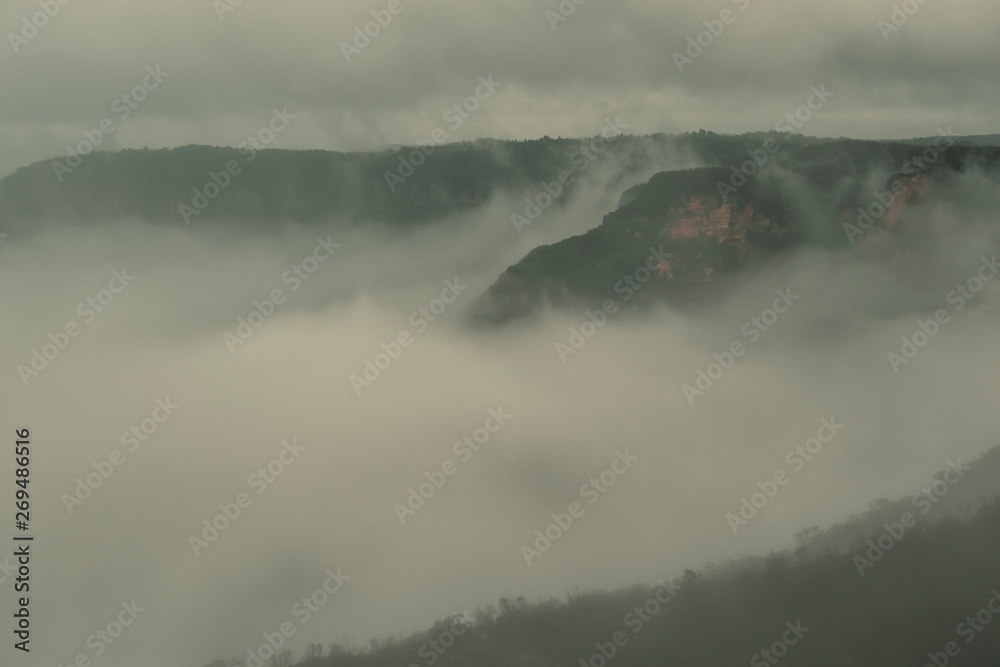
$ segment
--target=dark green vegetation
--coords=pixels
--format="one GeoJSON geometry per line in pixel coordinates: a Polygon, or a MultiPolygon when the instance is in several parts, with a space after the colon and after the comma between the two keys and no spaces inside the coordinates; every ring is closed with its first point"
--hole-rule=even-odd
{"type": "MultiPolygon", "coordinates": [[[[963,665],[992,666],[1000,652],[1000,613],[988,624],[980,625],[987,614],[975,619],[995,595],[994,609],[1000,608],[1000,507],[996,493],[1000,470],[1000,449],[994,449],[973,465],[960,482],[933,502],[934,491],[895,503],[876,501],[869,511],[824,533],[813,528],[800,533],[797,549],[710,567],[700,572],[688,571],[664,585],[638,586],[616,591],[568,595],[565,601],[552,600],[529,604],[523,599],[501,599],[498,605],[476,610],[469,628],[455,637],[452,647],[438,651],[457,621],[441,620],[428,630],[408,637],[374,641],[365,649],[336,644],[297,661],[303,667],[370,667],[419,665],[580,667],[580,659],[587,661],[619,631],[627,641],[607,664],[628,667],[651,665],[705,666],[744,665],[787,633],[786,622],[809,629],[780,662],[785,665],[883,667],[889,665],[925,665],[928,653],[939,653],[954,641],[963,665]],[[897,524],[905,511],[916,515],[916,522],[860,576],[856,556],[866,557],[870,544],[886,533],[885,524],[897,524]],[[936,509],[923,514],[924,499],[936,509]],[[666,604],[649,603],[658,595],[666,604]],[[648,604],[644,615],[635,610],[648,604]],[[984,484],[995,491],[984,494],[984,484]]],[[[622,562],[628,562],[627,545],[622,546],[622,562]]]]}
{"type": "Polygon", "coordinates": [[[674,302],[702,298],[727,278],[780,252],[805,245],[849,249],[864,230],[857,230],[859,211],[880,203],[876,191],[895,201],[883,215],[872,215],[872,227],[883,230],[898,220],[904,207],[947,196],[968,197],[970,193],[954,191],[955,177],[971,170],[984,171],[994,182],[1000,178],[1000,149],[954,145],[937,155],[933,163],[922,161],[924,149],[905,144],[847,141],[807,145],[781,145],[769,156],[756,144],[756,154],[768,156],[760,167],[745,154],[728,166],[657,173],[650,181],[624,192],[621,207],[605,216],[602,223],[584,234],[532,250],[520,263],[509,268],[476,304],[475,319],[486,324],[501,324],[538,313],[545,306],[597,307],[604,299],[628,300],[637,292],[636,302],[668,299],[674,302]],[[640,271],[652,248],[661,248],[673,257],[639,291],[630,289],[621,279],[640,271]],[[892,193],[891,183],[898,183],[905,193],[892,193]]]}
{"type": "MultiPolygon", "coordinates": [[[[0,180],[0,219],[8,229],[19,230],[49,220],[92,222],[118,216],[134,216],[153,221],[184,223],[179,205],[192,203],[195,189],[204,190],[213,173],[223,172],[232,160],[242,170],[196,218],[201,223],[225,221],[266,229],[283,221],[324,222],[330,219],[364,221],[375,219],[395,225],[415,224],[476,208],[501,189],[535,189],[564,170],[578,170],[586,158],[589,167],[599,162],[614,167],[613,183],[670,157],[692,163],[723,165],[741,159],[746,150],[758,147],[765,135],[724,136],[702,131],[683,135],[619,136],[608,139],[606,150],[590,151],[594,139],[542,139],[527,141],[482,140],[441,146],[411,160],[416,147],[364,153],[187,146],[173,149],[98,152],[85,156],[67,173],[65,156],[27,166],[0,180]],[[401,183],[385,174],[407,173],[400,161],[418,165],[401,183]]],[[[795,136],[782,139],[788,146],[808,143],[804,137],[795,136]]]]}
{"type": "MultiPolygon", "coordinates": [[[[522,203],[495,221],[515,235],[541,227],[581,188],[600,186],[622,194],[619,208],[592,222],[590,232],[536,248],[505,272],[473,305],[472,320],[480,324],[497,325],[538,313],[545,307],[594,306],[631,292],[619,281],[645,264],[654,248],[671,255],[670,261],[658,260],[636,303],[665,300],[701,299],[731,276],[782,251],[806,244],[849,248],[843,225],[856,222],[858,208],[872,205],[875,191],[897,180],[907,188],[895,207],[919,203],[931,183],[942,192],[953,175],[977,168],[995,174],[1000,161],[997,137],[960,138],[931,163],[914,162],[939,138],[916,139],[906,143],[817,139],[771,132],[728,136],[703,131],[681,135],[617,136],[596,144],[594,139],[482,140],[422,150],[410,146],[376,153],[239,149],[190,146],[167,150],[133,150],[88,155],[67,174],[64,157],[23,168],[0,181],[0,229],[25,236],[53,221],[95,225],[109,219],[132,218],[229,234],[267,234],[290,222],[321,225],[385,225],[401,231],[478,210],[501,192],[522,203]],[[574,178],[528,221],[523,197],[536,199],[565,172],[574,178]],[[692,169],[660,172],[641,185],[626,190],[626,183],[665,164],[699,165],[692,169]],[[517,216],[528,225],[514,224],[517,216]]],[[[885,228],[899,211],[874,219],[875,228],[885,228]]]]}
{"type": "MultiPolygon", "coordinates": [[[[37,163],[19,170],[0,181],[0,218],[13,230],[48,220],[93,222],[124,215],[183,224],[180,204],[192,204],[195,189],[204,190],[213,173],[223,172],[231,160],[242,170],[196,218],[201,224],[222,220],[265,229],[283,221],[322,222],[332,219],[363,221],[374,219],[396,225],[414,224],[477,208],[499,189],[533,188],[570,167],[590,140],[544,138],[531,141],[477,141],[442,146],[413,158],[414,146],[373,153],[346,153],[269,149],[258,151],[196,146],[157,150],[126,150],[116,153],[99,152],[86,156],[69,174],[52,167],[56,163],[65,164],[65,158],[37,163]],[[418,165],[401,183],[385,174],[409,173],[400,161],[418,165]]],[[[609,139],[607,150],[594,157],[617,166],[620,178],[649,166],[658,155],[698,155],[715,162],[729,158],[754,141],[705,133],[680,136],[616,137],[609,139]]]]}

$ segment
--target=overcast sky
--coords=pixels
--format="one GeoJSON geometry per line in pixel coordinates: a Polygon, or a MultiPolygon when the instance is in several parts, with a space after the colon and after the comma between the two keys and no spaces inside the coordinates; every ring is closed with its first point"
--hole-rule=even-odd
{"type": "Polygon", "coordinates": [[[557,1],[402,1],[401,10],[348,64],[343,48],[389,1],[360,0],[275,2],[246,0],[229,12],[207,0],[183,0],[151,5],[112,0],[72,0],[28,40],[9,37],[24,32],[23,20],[40,10],[33,0],[9,0],[0,9],[0,26],[5,37],[0,51],[0,174],[58,153],[109,114],[112,102],[141,82],[146,65],[159,66],[170,76],[120,124],[102,147],[170,147],[189,144],[236,144],[265,125],[274,106],[298,115],[292,131],[283,134],[275,147],[362,150],[427,138],[436,127],[446,128],[450,141],[480,137],[525,138],[598,134],[608,113],[619,113],[635,133],[711,130],[732,133],[772,128],[777,120],[805,102],[810,86],[824,84],[835,96],[801,131],[818,136],[901,138],[931,135],[940,124],[953,124],[959,134],[994,133],[998,87],[991,85],[1000,62],[996,29],[1000,6],[986,0],[923,3],[898,31],[880,29],[878,21],[891,21],[892,2],[857,0],[817,3],[788,0],[582,2],[565,21],[555,21],[545,11],[559,12],[557,1]],[[442,120],[443,111],[474,93],[480,75],[502,83],[493,96],[455,131],[442,120]],[[733,13],[721,34],[680,72],[674,57],[726,9],[733,13]]]}

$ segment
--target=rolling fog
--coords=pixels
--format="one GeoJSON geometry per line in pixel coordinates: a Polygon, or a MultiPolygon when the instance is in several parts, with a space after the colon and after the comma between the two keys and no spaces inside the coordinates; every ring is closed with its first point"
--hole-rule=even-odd
{"type": "Polygon", "coordinates": [[[557,312],[495,331],[470,330],[463,316],[478,295],[532,247],[587,230],[614,208],[619,192],[583,187],[563,210],[552,209],[520,236],[508,220],[525,193],[498,196],[478,212],[402,234],[337,222],[251,238],[121,219],[96,228],[64,225],[0,244],[0,311],[4,312],[0,389],[7,431],[29,426],[34,444],[35,622],[46,633],[32,664],[67,665],[82,652],[102,666],[202,666],[217,658],[243,657],[287,621],[296,629],[288,645],[298,656],[309,642],[354,641],[416,631],[447,615],[522,594],[534,600],[571,591],[646,583],[732,558],[794,546],[794,533],[811,526],[828,527],[883,497],[905,497],[953,459],[971,460],[996,443],[998,290],[992,281],[959,311],[945,299],[956,284],[972,277],[997,245],[991,201],[939,205],[903,219],[913,232],[890,237],[872,233],[848,251],[804,249],[732,280],[720,301],[688,310],[621,308],[563,363],[555,348],[587,319],[583,311],[557,312]],[[942,307],[952,318],[914,359],[894,373],[886,357],[942,307]],[[735,536],[725,518],[780,469],[791,481],[735,536]],[[245,342],[228,346],[224,334],[276,288],[287,298],[245,342]],[[747,350],[692,406],[682,391],[736,340],[747,350]],[[134,599],[145,610],[99,658],[86,640],[134,599]],[[72,319],[81,331],[26,385],[17,370],[72,319]],[[583,514],[529,566],[521,550],[575,501],[583,514]],[[831,417],[844,427],[798,472],[784,461],[831,417]],[[404,331],[413,341],[359,393],[350,380],[404,331]],[[193,549],[191,539],[243,492],[250,502],[215,540],[193,549]],[[317,237],[340,246],[297,287],[281,278],[317,248],[317,237]],[[776,289],[799,297],[754,341],[740,330],[774,304],[776,289]],[[117,449],[120,464],[82,504],[64,499],[117,449]],[[93,317],[77,306],[99,293],[122,267],[135,278],[93,317]],[[436,476],[448,459],[455,467],[417,511],[399,514],[412,489],[436,476]],[[343,585],[305,623],[298,602],[324,585],[330,569],[343,585]],[[619,451],[637,460],[601,492],[580,489],[616,461],[619,451]],[[455,444],[486,425],[492,409],[510,416],[476,451],[455,444]],[[456,279],[465,288],[434,322],[420,314],[456,279]],[[150,421],[159,400],[177,405],[161,423],[150,421]],[[286,460],[268,482],[258,470],[281,456],[286,460]],[[122,438],[146,419],[145,441],[122,438]]]}
{"type": "MultiPolygon", "coordinates": [[[[466,324],[475,299],[530,250],[590,230],[617,207],[621,193],[661,170],[703,166],[697,155],[654,156],[646,172],[619,180],[623,165],[603,160],[587,172],[588,183],[519,234],[509,219],[535,191],[501,193],[475,212],[409,230],[335,220],[256,233],[198,219],[189,227],[122,219],[84,226],[67,220],[23,231],[0,219],[0,420],[8,447],[16,429],[31,429],[32,575],[32,667],[202,667],[217,659],[244,658],[287,622],[296,657],[311,643],[352,642],[427,629],[436,619],[521,595],[531,600],[656,581],[744,556],[792,547],[800,530],[839,523],[881,498],[905,498],[953,460],[969,461],[996,444],[998,283],[993,279],[969,299],[952,293],[980,272],[997,249],[996,200],[996,185],[970,173],[961,202],[945,201],[907,213],[894,236],[867,233],[851,250],[802,249],[740,273],[699,306],[638,308],[621,302],[598,329],[581,307],[488,331],[466,324]],[[749,522],[734,531],[729,516],[780,471],[790,479],[749,522]],[[894,368],[887,359],[941,310],[948,319],[910,361],[894,368]],[[111,642],[96,637],[119,618],[131,621],[111,642]],[[829,439],[808,461],[797,451],[814,438],[829,439]]],[[[188,0],[142,5],[114,0],[13,0],[0,5],[0,178],[40,160],[62,159],[109,118],[97,150],[241,145],[280,109],[295,119],[270,148],[367,152],[416,143],[447,127],[447,141],[593,136],[620,114],[630,134],[766,131],[803,103],[813,86],[829,86],[834,98],[802,131],[814,136],[888,139],[930,135],[944,125],[966,136],[996,132],[997,98],[996,1],[922,2],[899,30],[884,29],[897,2],[680,1],[406,1],[362,51],[347,58],[344,49],[390,0],[299,1],[188,0]],[[503,84],[456,128],[444,115],[476,91],[483,76],[503,84]],[[728,9],[736,18],[684,68],[677,58],[728,9]],[[154,88],[143,83],[151,67],[169,74],[154,88]],[[123,96],[136,102],[122,118],[113,107],[123,96]]],[[[0,553],[0,613],[13,614],[12,548],[0,553]]]]}

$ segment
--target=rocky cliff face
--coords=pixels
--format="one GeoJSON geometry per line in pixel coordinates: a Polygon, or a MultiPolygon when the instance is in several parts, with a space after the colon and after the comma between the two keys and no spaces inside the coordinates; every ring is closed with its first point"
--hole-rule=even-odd
{"type": "Polygon", "coordinates": [[[903,193],[897,197],[886,213],[886,225],[888,229],[893,229],[899,222],[905,208],[916,200],[922,195],[928,192],[932,185],[934,178],[931,174],[926,174],[902,180],[903,193]]]}
{"type": "Polygon", "coordinates": [[[954,149],[931,169],[916,174],[893,174],[893,167],[904,164],[913,147],[847,141],[848,146],[826,145],[796,149],[774,161],[733,192],[719,185],[731,183],[732,170],[715,168],[662,173],[622,197],[623,205],[589,233],[534,251],[504,273],[476,303],[473,319],[481,323],[500,324],[536,313],[545,306],[596,306],[606,299],[681,299],[696,295],[706,284],[723,283],[755,259],[763,261],[771,254],[805,244],[849,248],[855,240],[844,226],[857,225],[860,210],[873,210],[866,228],[894,230],[901,224],[907,209],[933,197],[939,184],[973,165],[1000,172],[1000,153],[995,149],[954,149]],[[648,280],[641,281],[641,290],[621,289],[622,281],[638,280],[652,246],[671,256],[658,261],[648,280]],[[889,193],[893,200],[879,212],[876,193],[889,193]],[[868,189],[873,181],[884,184],[875,194],[868,189]]]}
{"type": "Polygon", "coordinates": [[[523,261],[509,268],[476,304],[473,318],[482,323],[497,324],[530,315],[546,305],[596,304],[608,298],[621,300],[641,291],[643,297],[677,296],[696,287],[722,280],[762,249],[781,247],[797,236],[794,221],[770,199],[757,197],[754,185],[723,201],[715,184],[730,174],[727,170],[711,168],[660,174],[622,199],[629,202],[604,218],[603,224],[587,233],[531,252],[523,261]]]}
{"type": "Polygon", "coordinates": [[[755,213],[754,202],[724,203],[716,196],[693,196],[683,204],[668,211],[658,236],[665,240],[664,246],[673,254],[671,261],[663,262],[657,276],[670,282],[691,285],[713,281],[717,274],[724,274],[732,265],[741,263],[750,251],[752,240],[767,235],[783,236],[788,233],[787,229],[773,223],[771,218],[755,213]]]}
{"type": "MultiPolygon", "coordinates": [[[[946,185],[949,177],[970,168],[1000,173],[1000,148],[956,145],[941,158],[914,171],[912,157],[924,154],[927,144],[895,144],[780,137],[780,148],[754,175],[738,183],[733,174],[761,144],[763,136],[729,137],[702,133],[673,137],[620,137],[610,140],[602,163],[613,166],[612,184],[668,153],[720,166],[662,172],[622,195],[619,207],[588,233],[535,249],[504,272],[474,306],[474,319],[495,325],[534,313],[546,305],[597,304],[606,299],[694,299],[709,285],[723,286],[738,271],[775,253],[806,244],[848,248],[856,240],[843,230],[859,221],[859,209],[873,211],[865,228],[896,230],[905,220],[905,212],[946,185]],[[894,200],[879,212],[880,195],[873,186],[894,200]]],[[[191,146],[169,150],[91,154],[69,173],[57,173],[52,160],[21,169],[0,181],[0,231],[25,233],[50,221],[92,223],[123,217],[198,228],[218,224],[262,234],[288,221],[325,223],[332,220],[363,224],[416,225],[480,207],[498,190],[533,192],[579,161],[584,140],[547,139],[525,142],[479,142],[438,147],[419,164],[412,165],[417,149],[351,154],[316,151],[267,150],[254,153],[234,149],[191,146]],[[224,172],[234,164],[239,172],[227,177],[224,172]]],[[[560,206],[585,179],[576,179],[552,204],[560,206]]]]}

